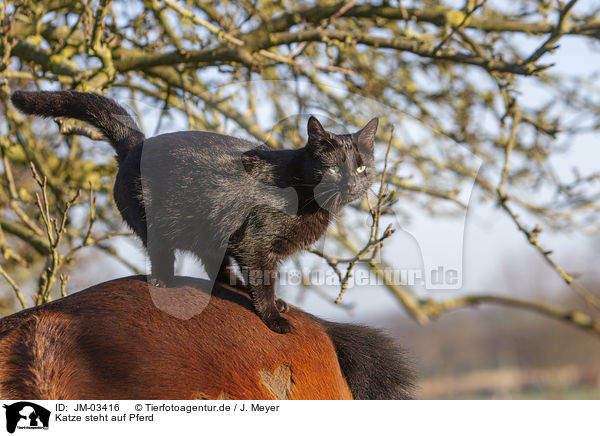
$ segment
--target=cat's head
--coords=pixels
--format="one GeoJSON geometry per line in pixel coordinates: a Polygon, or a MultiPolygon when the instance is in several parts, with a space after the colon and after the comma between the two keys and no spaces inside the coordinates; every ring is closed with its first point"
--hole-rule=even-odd
{"type": "Polygon", "coordinates": [[[306,147],[307,157],[304,164],[304,181],[314,185],[314,197],[322,208],[333,211],[338,210],[345,205],[364,196],[375,180],[376,173],[373,150],[378,122],[377,118],[372,119],[360,130],[351,134],[336,134],[325,130],[316,118],[310,117],[307,128],[308,132],[308,139],[306,147]]]}

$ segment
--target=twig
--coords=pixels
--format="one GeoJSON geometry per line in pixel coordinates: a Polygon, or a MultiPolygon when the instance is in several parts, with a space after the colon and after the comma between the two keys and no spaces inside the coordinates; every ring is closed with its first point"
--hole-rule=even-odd
{"type": "Polygon", "coordinates": [[[14,291],[15,295],[23,309],[27,308],[28,306],[25,298],[16,282],[15,282],[5,269],[0,264],[0,274],[4,278],[14,291]]]}
{"type": "MultiPolygon", "coordinates": [[[[381,215],[381,211],[382,205],[386,196],[385,189],[386,191],[387,182],[386,178],[388,169],[388,163],[389,155],[394,137],[395,125],[392,125],[390,135],[390,139],[388,142],[385,154],[384,161],[384,167],[381,174],[380,179],[380,185],[379,192],[377,196],[377,204],[375,214],[372,214],[373,221],[373,225],[371,229],[370,241],[374,241],[379,233],[379,218],[381,215]]],[[[378,249],[377,247],[374,256],[378,255],[377,254],[378,249]]]]}
{"type": "Polygon", "coordinates": [[[40,188],[41,192],[35,194],[37,205],[40,212],[40,218],[44,224],[50,252],[47,260],[45,269],[40,277],[39,284],[39,289],[35,299],[37,304],[41,304],[50,300],[50,293],[59,269],[63,265],[65,258],[59,253],[58,248],[62,239],[66,232],[66,225],[69,211],[72,206],[78,199],[80,194],[79,190],[66,204],[59,224],[57,220],[51,216],[49,203],[46,186],[46,178],[40,176],[32,162],[30,166],[34,178],[40,188]]]}
{"type": "Polygon", "coordinates": [[[520,122],[521,118],[521,111],[513,105],[512,114],[513,112],[511,130],[505,151],[505,157],[504,166],[502,171],[501,180],[497,190],[500,197],[504,197],[504,189],[507,177],[509,170],[509,161],[510,155],[514,147],[515,142],[516,138],[517,127],[520,122]]]}
{"type": "Polygon", "coordinates": [[[107,138],[100,132],[92,128],[86,126],[80,125],[75,125],[72,121],[68,121],[63,119],[58,118],[54,120],[58,124],[60,133],[63,135],[68,136],[75,135],[84,136],[93,140],[106,140],[107,138]]]}
{"type": "Polygon", "coordinates": [[[182,7],[174,2],[170,0],[163,0],[167,7],[175,11],[182,16],[203,27],[204,27],[212,33],[216,35],[220,39],[224,39],[229,42],[235,45],[241,46],[245,45],[243,41],[229,34],[222,29],[207,21],[202,19],[197,16],[192,12],[182,7]]]}
{"type": "Polygon", "coordinates": [[[290,56],[281,56],[263,49],[258,52],[261,55],[274,60],[285,63],[292,66],[301,67],[312,67],[319,70],[335,72],[340,72],[347,75],[353,75],[354,73],[352,70],[345,68],[332,65],[321,65],[313,63],[301,62],[296,61],[290,56]]]}
{"type": "Polygon", "coordinates": [[[70,278],[70,276],[65,274],[60,274],[59,278],[61,283],[60,289],[60,293],[61,297],[66,297],[67,295],[66,287],[67,283],[70,278]]]}
{"type": "MultiPolygon", "coordinates": [[[[382,236],[374,240],[369,240],[367,244],[361,249],[357,253],[353,258],[339,261],[342,263],[348,263],[347,269],[340,285],[340,290],[338,296],[335,301],[336,305],[340,303],[343,296],[347,289],[348,283],[352,275],[354,267],[360,262],[366,260],[370,263],[373,262],[375,250],[380,247],[383,241],[391,236],[394,232],[391,223],[383,233],[382,236]],[[371,252],[373,253],[367,258],[365,256],[371,252]]],[[[379,215],[376,220],[379,221],[379,215]]]]}
{"type": "Polygon", "coordinates": [[[565,27],[570,11],[577,1],[578,0],[571,0],[559,13],[559,19],[557,25],[553,29],[550,35],[527,59],[521,63],[526,66],[535,62],[543,55],[547,52],[553,49],[555,44],[565,32],[565,27]]]}
{"type": "MultiPolygon", "coordinates": [[[[338,11],[333,14],[323,23],[316,28],[319,30],[323,30],[329,26],[329,25],[334,23],[336,19],[340,17],[350,9],[355,6],[358,0],[352,0],[341,7],[338,11]]],[[[304,49],[308,44],[308,42],[304,41],[296,46],[292,51],[288,57],[292,59],[298,56],[304,49]]]]}
{"type": "Polygon", "coordinates": [[[544,248],[539,243],[538,236],[542,230],[537,224],[532,230],[528,230],[520,221],[518,217],[508,204],[509,198],[505,193],[505,186],[509,170],[509,158],[515,144],[517,127],[521,118],[520,111],[514,101],[508,103],[508,99],[506,104],[511,106],[506,111],[512,114],[512,121],[511,132],[505,150],[505,159],[500,182],[497,189],[498,200],[499,204],[516,225],[519,230],[526,236],[529,243],[536,248],[546,261],[561,277],[566,284],[570,286],[590,305],[600,311],[600,299],[580,284],[575,282],[574,278],[570,275],[559,265],[551,258],[552,251],[544,248]]]}
{"type": "Polygon", "coordinates": [[[19,264],[23,266],[27,266],[28,262],[8,245],[2,226],[0,224],[0,251],[3,257],[7,260],[13,260],[19,264]]]}
{"type": "Polygon", "coordinates": [[[11,208],[22,222],[33,232],[37,235],[42,236],[43,232],[41,228],[35,224],[33,220],[23,211],[19,204],[20,200],[21,200],[17,189],[12,170],[12,166],[7,154],[7,147],[4,140],[0,140],[2,155],[2,160],[4,172],[10,198],[9,204],[11,208]]]}
{"type": "Polygon", "coordinates": [[[520,221],[518,217],[508,205],[508,197],[503,196],[499,198],[499,203],[519,229],[526,237],[528,241],[542,256],[547,263],[559,274],[563,281],[579,294],[587,303],[596,309],[600,311],[600,299],[580,284],[559,265],[552,259],[551,255],[553,252],[542,247],[538,240],[538,235],[543,231],[537,224],[532,230],[528,230],[520,221]]]}
{"type": "Polygon", "coordinates": [[[437,318],[446,312],[466,307],[489,303],[494,304],[518,308],[535,312],[564,322],[600,337],[600,319],[595,319],[588,315],[578,310],[566,309],[560,308],[549,304],[495,295],[487,295],[470,295],[453,299],[437,302],[430,300],[421,303],[420,309],[424,311],[431,318],[437,318]]]}
{"type": "MultiPolygon", "coordinates": [[[[481,2],[477,4],[470,10],[465,13],[463,18],[461,22],[451,30],[451,32],[434,48],[433,52],[434,56],[446,43],[457,32],[465,25],[473,13],[477,11],[481,7],[485,4],[486,0],[482,0],[481,2]]],[[[465,10],[468,6],[468,0],[466,5],[465,10]]]]}

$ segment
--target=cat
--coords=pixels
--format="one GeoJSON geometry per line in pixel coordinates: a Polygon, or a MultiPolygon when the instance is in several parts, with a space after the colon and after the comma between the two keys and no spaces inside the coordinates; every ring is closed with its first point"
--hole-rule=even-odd
{"type": "Polygon", "coordinates": [[[124,220],[139,237],[146,248],[151,262],[150,285],[168,286],[174,283],[175,250],[189,251],[201,259],[209,279],[222,281],[230,276],[234,260],[246,275],[246,284],[256,312],[269,329],[279,333],[289,333],[292,329],[290,322],[279,314],[289,309],[284,301],[275,298],[275,274],[278,264],[299,250],[307,248],[324,235],[330,223],[345,205],[364,196],[374,181],[376,174],[373,151],[378,119],[374,118],[354,134],[335,134],[325,130],[318,120],[311,116],[307,123],[308,139],[303,148],[275,150],[265,145],[229,136],[199,131],[186,131],[165,134],[146,139],[126,110],[111,99],[95,94],[72,91],[16,91],[11,96],[12,103],[23,113],[45,117],[62,117],[78,119],[99,128],[115,149],[119,167],[114,187],[115,202],[124,220]]]}

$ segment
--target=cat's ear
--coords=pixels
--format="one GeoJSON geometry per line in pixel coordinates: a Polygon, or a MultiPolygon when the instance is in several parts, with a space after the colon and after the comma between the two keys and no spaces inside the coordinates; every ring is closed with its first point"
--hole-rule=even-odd
{"type": "Polygon", "coordinates": [[[316,149],[320,148],[324,146],[328,148],[333,148],[333,143],[329,134],[323,127],[319,121],[313,116],[311,116],[308,121],[307,127],[308,135],[308,146],[311,148],[316,149]]]}
{"type": "Polygon", "coordinates": [[[308,121],[307,128],[309,139],[313,138],[315,139],[328,137],[327,133],[315,116],[311,116],[308,121]]]}
{"type": "Polygon", "coordinates": [[[359,147],[368,148],[366,149],[372,150],[375,141],[375,137],[378,125],[378,118],[374,118],[366,124],[362,129],[354,134],[359,147]]]}

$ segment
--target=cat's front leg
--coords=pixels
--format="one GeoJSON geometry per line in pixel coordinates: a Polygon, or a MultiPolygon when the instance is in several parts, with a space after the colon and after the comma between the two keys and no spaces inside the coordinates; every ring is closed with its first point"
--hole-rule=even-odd
{"type": "Polygon", "coordinates": [[[148,251],[151,263],[151,274],[148,278],[148,283],[153,286],[160,287],[168,287],[173,285],[174,281],[174,269],[175,257],[174,250],[159,244],[148,246],[148,251]]]}
{"type": "MultiPolygon", "coordinates": [[[[275,285],[275,275],[274,270],[266,268],[261,270],[255,269],[250,270],[248,281],[248,286],[253,305],[255,310],[264,323],[273,331],[283,334],[291,332],[292,327],[289,321],[280,315],[280,309],[276,303],[274,291],[275,285]]],[[[284,303],[286,308],[288,305],[284,303]]]]}
{"type": "Polygon", "coordinates": [[[282,313],[288,313],[289,311],[289,306],[283,299],[279,298],[278,297],[275,301],[276,306],[279,312],[282,313]]]}
{"type": "Polygon", "coordinates": [[[268,328],[273,331],[282,334],[288,333],[292,331],[292,326],[290,322],[286,319],[280,315],[280,312],[277,306],[273,305],[261,314],[260,312],[259,315],[268,328]]]}

